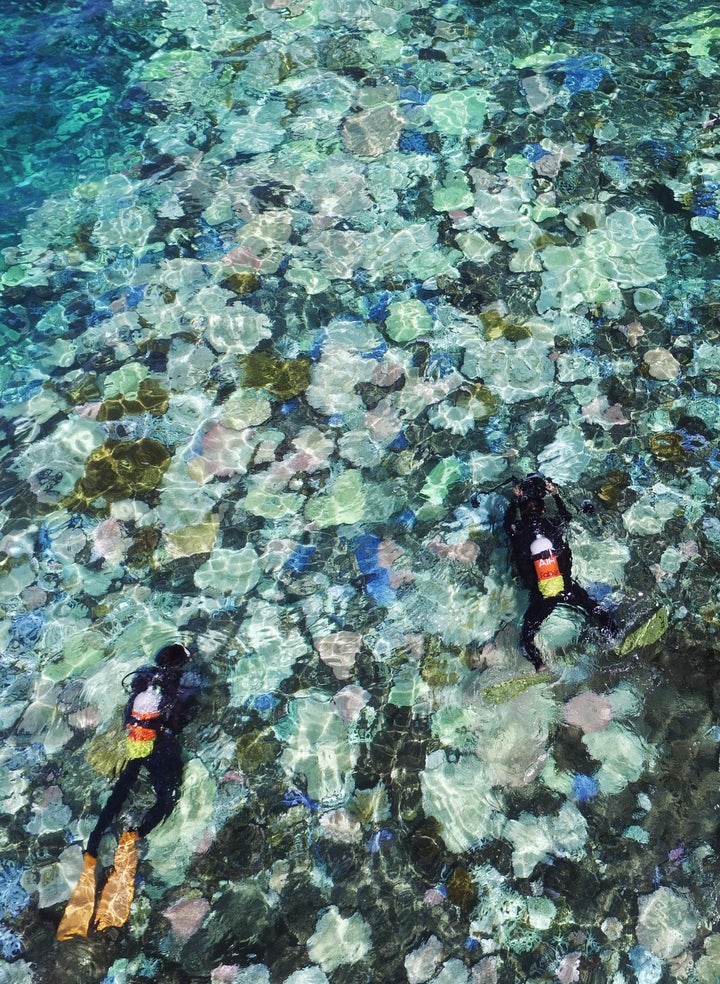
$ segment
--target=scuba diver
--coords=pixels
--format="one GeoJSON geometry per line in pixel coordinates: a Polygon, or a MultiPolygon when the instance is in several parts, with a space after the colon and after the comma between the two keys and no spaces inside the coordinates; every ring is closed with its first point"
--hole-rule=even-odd
{"type": "Polygon", "coordinates": [[[133,672],[128,688],[130,695],[123,717],[126,735],[125,764],[88,840],[83,871],[68,903],[56,934],[58,940],[87,936],[92,918],[95,913],[95,928],[99,931],[112,926],[122,926],[127,920],[134,895],[135,874],[138,861],[138,841],[170,815],[180,795],[183,767],[180,745],[176,736],[194,716],[197,708],[197,687],[185,677],[185,665],[192,657],[185,645],[173,644],[160,648],[155,657],[155,665],[144,666],[133,672]],[[127,830],[120,836],[112,869],[95,912],[97,855],[101,837],[117,816],[144,768],[155,793],[155,801],[135,828],[127,830]]]}
{"type": "Polygon", "coordinates": [[[617,631],[612,615],[593,599],[572,577],[572,555],[563,535],[571,516],[553,483],[539,475],[531,475],[514,485],[513,498],[505,513],[503,524],[510,541],[513,559],[519,577],[530,593],[530,600],[524,618],[520,639],[520,650],[539,672],[546,669],[541,653],[533,640],[541,625],[560,603],[578,609],[595,621],[604,635],[610,639],[617,631]],[[545,496],[552,495],[556,509],[556,515],[547,515],[545,508],[545,496]]]}

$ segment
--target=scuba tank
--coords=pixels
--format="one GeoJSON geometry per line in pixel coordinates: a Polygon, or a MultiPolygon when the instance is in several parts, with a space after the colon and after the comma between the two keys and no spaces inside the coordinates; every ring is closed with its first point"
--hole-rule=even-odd
{"type": "Polygon", "coordinates": [[[157,734],[162,724],[161,715],[162,691],[154,680],[148,687],[137,694],[134,699],[127,728],[127,753],[129,758],[145,758],[152,752],[157,734]]]}
{"type": "Polygon", "coordinates": [[[537,579],[539,593],[546,598],[552,598],[563,592],[565,587],[564,580],[559,568],[557,553],[551,541],[536,528],[535,536],[530,545],[530,551],[537,579]]]}

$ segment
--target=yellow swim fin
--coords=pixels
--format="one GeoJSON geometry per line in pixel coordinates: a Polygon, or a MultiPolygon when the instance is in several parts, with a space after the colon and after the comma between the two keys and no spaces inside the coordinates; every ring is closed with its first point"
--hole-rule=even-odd
{"type": "Polygon", "coordinates": [[[55,937],[61,942],[75,937],[86,937],[95,907],[96,887],[96,871],[97,859],[86,854],[84,858],[84,865],[83,870],[64,912],[55,937]]]}
{"type": "Polygon", "coordinates": [[[138,861],[138,834],[134,831],[122,833],[115,853],[113,870],[102,893],[96,916],[96,930],[101,931],[110,927],[118,927],[124,925],[129,915],[135,887],[135,877],[138,861]]]}

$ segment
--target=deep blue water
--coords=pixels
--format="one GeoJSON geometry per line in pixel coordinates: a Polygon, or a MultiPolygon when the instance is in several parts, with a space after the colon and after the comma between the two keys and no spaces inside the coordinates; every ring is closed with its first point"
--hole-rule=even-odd
{"type": "Polygon", "coordinates": [[[49,193],[69,192],[77,181],[104,173],[115,155],[122,162],[130,146],[135,145],[141,132],[127,98],[126,77],[134,61],[148,55],[148,46],[129,21],[125,27],[113,14],[113,4],[104,2],[76,3],[24,3],[10,1],[3,5],[0,77],[6,97],[0,110],[3,147],[1,172],[3,247],[15,243],[28,211],[37,206],[49,193]]]}

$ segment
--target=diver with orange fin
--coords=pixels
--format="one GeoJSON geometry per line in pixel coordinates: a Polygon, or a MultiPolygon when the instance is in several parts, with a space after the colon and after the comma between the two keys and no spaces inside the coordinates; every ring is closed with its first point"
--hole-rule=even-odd
{"type": "Polygon", "coordinates": [[[184,668],[192,657],[185,645],[173,644],[160,648],[155,657],[155,666],[143,666],[133,673],[129,686],[130,697],[126,705],[123,720],[126,732],[126,762],[88,840],[83,870],[66,908],[56,934],[58,941],[87,936],[93,919],[96,930],[122,926],[127,920],[134,895],[139,840],[170,815],[180,795],[183,769],[181,749],[176,737],[195,714],[197,687],[188,684],[184,668]],[[96,907],[97,883],[97,855],[101,837],[116,817],[143,770],[147,773],[155,794],[155,801],[136,827],[121,834],[115,854],[113,867],[96,907]]]}
{"type": "Polygon", "coordinates": [[[505,513],[503,524],[510,541],[513,560],[519,577],[530,593],[530,600],[524,618],[520,639],[520,650],[539,672],[546,669],[541,653],[533,640],[541,625],[560,603],[578,609],[596,622],[602,633],[610,639],[617,632],[613,616],[590,596],[572,577],[572,555],[563,535],[572,517],[561,498],[554,483],[540,475],[533,474],[514,484],[513,497],[505,513]],[[555,515],[549,515],[544,507],[546,495],[552,496],[556,509],[555,515]]]}

